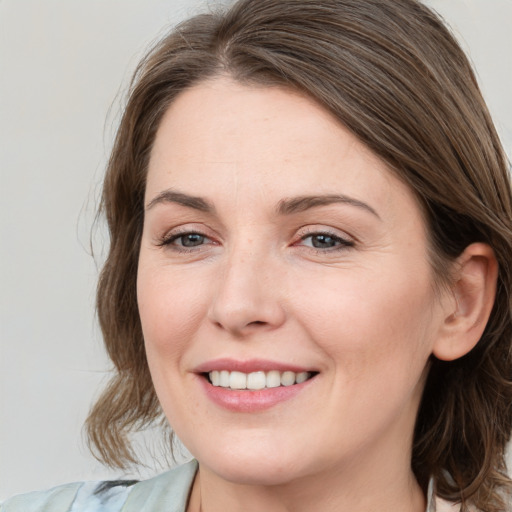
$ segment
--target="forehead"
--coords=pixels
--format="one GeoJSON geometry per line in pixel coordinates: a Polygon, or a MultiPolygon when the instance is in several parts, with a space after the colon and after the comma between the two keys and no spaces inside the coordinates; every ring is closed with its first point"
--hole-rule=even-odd
{"type": "Polygon", "coordinates": [[[253,197],[261,190],[266,198],[277,201],[283,197],[315,192],[319,194],[336,193],[351,194],[379,204],[381,208],[399,195],[410,201],[412,194],[393,174],[384,163],[353,135],[330,113],[308,97],[284,88],[242,85],[228,78],[217,78],[197,85],[181,93],[166,112],[157,133],[150,160],[146,193],[147,199],[170,187],[201,195],[208,194],[231,197],[235,188],[237,194],[253,197]]]}

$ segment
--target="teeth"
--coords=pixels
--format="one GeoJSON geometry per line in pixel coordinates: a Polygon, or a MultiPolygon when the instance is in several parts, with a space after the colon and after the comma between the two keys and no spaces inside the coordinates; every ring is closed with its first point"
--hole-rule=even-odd
{"type": "Polygon", "coordinates": [[[303,372],[297,373],[290,371],[279,372],[275,370],[267,372],[260,371],[252,372],[248,374],[242,372],[222,370],[209,372],[209,379],[213,386],[229,388],[235,390],[260,390],[266,388],[273,388],[281,386],[290,386],[295,384],[299,384],[308,380],[311,376],[311,372],[303,372]]]}
{"type": "Polygon", "coordinates": [[[281,374],[281,385],[284,386],[289,386],[294,384],[295,382],[296,374],[290,371],[286,371],[281,374]]]}
{"type": "Polygon", "coordinates": [[[281,384],[281,376],[279,371],[273,370],[275,371],[271,371],[267,372],[266,377],[266,387],[269,388],[279,387],[281,384]]]}
{"type": "Polygon", "coordinates": [[[256,390],[262,389],[266,387],[266,376],[263,371],[259,371],[248,374],[247,379],[247,389],[256,390]]]}
{"type": "Polygon", "coordinates": [[[241,372],[233,371],[234,372],[230,372],[229,381],[229,387],[232,389],[246,389],[247,387],[247,374],[241,372]]]}
{"type": "Polygon", "coordinates": [[[220,386],[220,372],[218,371],[214,371],[210,372],[210,379],[213,385],[216,386],[220,386]]]}
{"type": "Polygon", "coordinates": [[[229,380],[230,382],[229,374],[230,372],[223,370],[224,371],[220,371],[219,382],[219,386],[224,387],[229,387],[230,383],[229,380]]]}
{"type": "Polygon", "coordinates": [[[307,372],[301,372],[296,375],[296,383],[299,384],[306,381],[310,376],[311,375],[307,372]]]}

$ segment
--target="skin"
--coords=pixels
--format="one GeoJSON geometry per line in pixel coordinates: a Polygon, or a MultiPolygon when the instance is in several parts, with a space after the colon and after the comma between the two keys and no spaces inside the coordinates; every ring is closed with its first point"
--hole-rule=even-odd
{"type": "Polygon", "coordinates": [[[446,328],[446,318],[454,304],[453,294],[435,291],[433,272],[428,261],[425,223],[413,193],[374,155],[327,112],[308,98],[284,89],[240,85],[223,76],[186,90],[172,103],[157,132],[147,175],[146,208],[138,274],[138,299],[149,366],[161,405],[174,431],[200,463],[188,511],[341,511],[424,511],[426,501],[410,469],[412,434],[429,358],[446,328]],[[257,413],[233,412],[214,404],[205,394],[194,369],[206,361],[226,357],[242,361],[257,358],[298,365],[320,373],[294,398],[257,413]],[[342,195],[362,203],[334,203],[286,213],[276,211],[277,204],[292,197],[342,195]],[[215,208],[209,212],[161,198],[167,190],[202,198],[215,208]],[[315,233],[326,233],[334,239],[333,248],[313,247],[315,233]],[[200,245],[184,248],[184,233],[199,233],[200,245]]]}

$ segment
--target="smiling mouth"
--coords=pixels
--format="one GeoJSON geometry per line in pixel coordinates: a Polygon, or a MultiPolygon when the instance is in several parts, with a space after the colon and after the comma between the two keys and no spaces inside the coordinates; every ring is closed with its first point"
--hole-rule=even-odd
{"type": "Polygon", "coordinates": [[[213,387],[217,387],[228,388],[234,390],[245,390],[254,391],[282,387],[287,387],[302,383],[314,377],[319,372],[301,372],[285,371],[281,372],[276,370],[266,371],[259,371],[248,373],[238,371],[218,370],[203,374],[213,387]]]}

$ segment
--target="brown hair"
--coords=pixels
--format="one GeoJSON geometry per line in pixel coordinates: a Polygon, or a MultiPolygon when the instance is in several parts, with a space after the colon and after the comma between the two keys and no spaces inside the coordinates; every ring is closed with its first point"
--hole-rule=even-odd
{"type": "Polygon", "coordinates": [[[130,432],[150,425],[162,416],[148,370],[137,307],[136,288],[137,264],[143,221],[143,203],[146,169],[155,134],[165,110],[180,92],[198,82],[224,73],[241,82],[283,86],[301,91],[325,107],[388,165],[414,190],[425,210],[430,233],[432,265],[441,281],[447,278],[444,268],[475,240],[490,244],[500,265],[496,301],[486,329],[476,348],[460,360],[445,362],[432,358],[415,431],[412,466],[419,483],[425,488],[428,478],[434,475],[439,496],[492,512],[505,510],[504,495],[510,482],[506,475],[504,451],[512,429],[512,198],[508,164],[468,60],[438,16],[416,0],[241,0],[224,12],[201,15],[181,24],[157,45],[138,66],[105,177],[102,205],[110,231],[110,251],[99,281],[97,296],[98,314],[108,353],[117,371],[87,419],[87,431],[100,459],[119,468],[137,460],[128,438],[130,432]]]}

